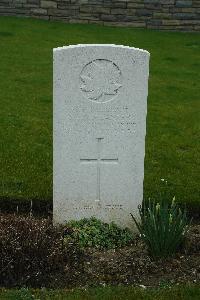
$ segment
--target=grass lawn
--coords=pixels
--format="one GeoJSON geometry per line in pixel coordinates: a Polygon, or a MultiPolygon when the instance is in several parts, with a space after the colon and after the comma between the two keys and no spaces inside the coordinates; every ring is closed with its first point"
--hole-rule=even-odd
{"type": "Polygon", "coordinates": [[[1,142],[0,155],[1,164],[0,181],[0,199],[31,199],[52,200],[52,49],[58,46],[81,43],[111,43],[128,45],[146,49],[151,53],[147,127],[144,191],[146,196],[155,195],[160,189],[162,177],[168,181],[168,189],[174,194],[179,201],[191,204],[200,203],[199,185],[200,179],[200,157],[199,153],[200,145],[200,47],[200,35],[196,33],[174,33],[140,29],[104,27],[95,25],[66,24],[39,20],[10,17],[0,17],[0,138],[1,142]]]}
{"type": "Polygon", "coordinates": [[[150,289],[145,290],[140,288],[128,287],[118,287],[92,288],[83,290],[75,289],[74,291],[60,290],[30,290],[26,289],[16,290],[0,290],[0,296],[1,300],[25,300],[38,299],[36,300],[45,299],[53,299],[82,300],[88,300],[93,299],[100,300],[123,299],[127,300],[131,299],[138,300],[193,300],[199,300],[200,294],[200,290],[199,286],[187,285],[189,286],[183,286],[170,288],[150,289]]]}

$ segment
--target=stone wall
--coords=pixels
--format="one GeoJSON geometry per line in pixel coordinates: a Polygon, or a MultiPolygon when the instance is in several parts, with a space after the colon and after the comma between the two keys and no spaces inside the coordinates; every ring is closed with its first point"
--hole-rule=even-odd
{"type": "Polygon", "coordinates": [[[0,0],[0,15],[28,16],[50,20],[61,20],[70,23],[94,23],[106,25],[125,26],[159,29],[170,30],[179,30],[200,31],[200,0],[0,0]]]}

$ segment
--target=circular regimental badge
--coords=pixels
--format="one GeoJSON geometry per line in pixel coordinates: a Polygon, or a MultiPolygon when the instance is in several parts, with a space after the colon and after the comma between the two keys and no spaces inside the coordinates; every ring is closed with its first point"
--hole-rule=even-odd
{"type": "Polygon", "coordinates": [[[101,103],[110,101],[114,99],[122,85],[122,79],[121,72],[119,68],[116,64],[109,60],[103,59],[97,59],[90,62],[84,66],[80,75],[80,88],[84,94],[85,97],[92,101],[101,103]]]}

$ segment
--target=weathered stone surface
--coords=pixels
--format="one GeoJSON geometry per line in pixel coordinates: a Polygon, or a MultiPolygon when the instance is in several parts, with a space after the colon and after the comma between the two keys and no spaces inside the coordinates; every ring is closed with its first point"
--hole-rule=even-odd
{"type": "Polygon", "coordinates": [[[117,8],[113,8],[115,9],[111,9],[111,14],[115,14],[113,15],[117,14],[126,15],[124,16],[129,15],[134,15],[136,11],[135,9],[129,9],[117,8]]]}
{"type": "Polygon", "coordinates": [[[26,3],[26,0],[15,0],[12,2],[17,4],[18,3],[26,3]]]}
{"type": "Polygon", "coordinates": [[[87,20],[96,20],[96,22],[99,18],[99,15],[98,14],[94,14],[90,15],[86,13],[80,13],[78,17],[80,20],[84,20],[82,19],[87,20]]]}
{"type": "Polygon", "coordinates": [[[58,16],[73,16],[78,14],[78,11],[76,10],[69,10],[71,9],[67,10],[55,9],[52,8],[48,10],[49,15],[58,16]]]}
{"type": "Polygon", "coordinates": [[[129,2],[126,0],[115,0],[115,2],[129,2]]]}
{"type": "Polygon", "coordinates": [[[179,25],[180,23],[180,21],[178,20],[163,20],[162,24],[165,25],[171,25],[169,26],[174,25],[179,25]]]}
{"type": "Polygon", "coordinates": [[[160,4],[147,4],[145,5],[145,9],[146,9],[150,11],[152,10],[153,11],[160,11],[162,7],[162,5],[160,4]]]}
{"type": "Polygon", "coordinates": [[[200,25],[200,20],[179,20],[180,24],[183,25],[200,25]]]}
{"type": "Polygon", "coordinates": [[[27,3],[34,4],[38,4],[39,7],[40,1],[41,0],[27,0],[27,3]]]}
{"type": "Polygon", "coordinates": [[[160,4],[160,0],[144,0],[144,3],[147,4],[160,4]]]}
{"type": "Polygon", "coordinates": [[[0,4],[2,5],[8,3],[10,3],[10,0],[1,0],[0,4]]]}
{"type": "Polygon", "coordinates": [[[76,24],[87,24],[90,22],[87,20],[73,19],[70,18],[69,23],[76,24]]]}
{"type": "Polygon", "coordinates": [[[47,13],[47,9],[39,8],[33,8],[32,10],[31,8],[31,13],[37,15],[46,15],[47,13]]]}
{"type": "Polygon", "coordinates": [[[176,13],[174,14],[173,15],[174,19],[178,19],[176,20],[183,19],[197,19],[198,21],[198,17],[197,14],[191,13],[176,13]]]}
{"type": "Polygon", "coordinates": [[[38,5],[36,4],[23,4],[23,7],[26,8],[38,8],[38,5]]]}
{"type": "Polygon", "coordinates": [[[194,1],[193,2],[193,7],[200,7],[200,1],[198,0],[194,1]]]}
{"type": "Polygon", "coordinates": [[[127,4],[127,8],[144,8],[144,3],[140,3],[128,2],[127,4]]]}
{"type": "Polygon", "coordinates": [[[55,1],[48,1],[42,0],[41,3],[41,7],[44,8],[57,8],[57,2],[55,1]]]}
{"type": "MultiPolygon", "coordinates": [[[[11,8],[24,8],[25,7],[23,3],[15,3],[15,5],[11,4],[13,5],[10,5],[11,8]]],[[[9,7],[9,6],[8,4],[7,7],[9,7]]],[[[0,5],[1,7],[1,3],[0,5]]]]}
{"type": "Polygon", "coordinates": [[[79,6],[77,5],[70,5],[70,7],[67,3],[61,2],[63,3],[58,3],[57,6],[57,8],[59,8],[63,10],[78,10],[79,12],[79,6]]]}
{"type": "Polygon", "coordinates": [[[22,15],[27,15],[29,14],[29,10],[22,7],[16,8],[9,8],[11,7],[4,8],[0,7],[0,15],[17,15],[15,14],[22,15]]]}
{"type": "Polygon", "coordinates": [[[93,13],[91,12],[96,13],[101,13],[105,14],[110,13],[110,8],[105,7],[107,8],[105,8],[100,6],[82,6],[84,7],[80,7],[80,12],[85,12],[87,13],[89,12],[93,13]]]}
{"type": "Polygon", "coordinates": [[[127,7],[127,3],[123,2],[115,2],[117,3],[114,2],[110,5],[108,6],[111,8],[126,8],[127,7]]]}
{"type": "Polygon", "coordinates": [[[108,15],[102,14],[101,16],[101,20],[104,21],[117,21],[117,15],[108,15]]]}
{"type": "Polygon", "coordinates": [[[198,8],[192,7],[194,8],[181,8],[173,7],[169,9],[171,13],[196,13],[198,12],[198,8]]]}
{"type": "Polygon", "coordinates": [[[150,19],[147,23],[149,26],[149,24],[155,26],[156,27],[157,25],[157,27],[161,25],[162,25],[162,20],[158,19],[159,20],[153,19],[151,21],[150,19]]]}
{"type": "Polygon", "coordinates": [[[138,17],[136,16],[121,16],[122,18],[120,19],[124,21],[122,22],[127,22],[138,21],[138,17]]]}
{"type": "Polygon", "coordinates": [[[160,0],[160,3],[164,5],[174,5],[175,4],[175,0],[160,0]]]}
{"type": "Polygon", "coordinates": [[[153,13],[152,10],[144,9],[137,9],[136,14],[136,15],[141,16],[152,16],[153,13]]]}
{"type": "Polygon", "coordinates": [[[176,7],[191,7],[192,5],[192,0],[177,0],[175,4],[176,7]]]}
{"type": "Polygon", "coordinates": [[[166,13],[154,12],[153,16],[157,19],[170,19],[171,15],[172,14],[166,13]]]}
{"type": "Polygon", "coordinates": [[[149,52],[142,50],[128,47],[111,45],[78,45],[54,49],[54,222],[62,223],[67,220],[95,216],[107,222],[115,221],[120,226],[134,228],[130,213],[137,215],[137,206],[142,203],[143,195],[144,162],[145,146],[146,118],[147,105],[149,52]]]}
{"type": "MultiPolygon", "coordinates": [[[[192,20],[193,31],[199,31],[198,22],[200,18],[200,0],[0,0],[0,15],[25,15],[39,18],[43,16],[48,17],[54,18],[57,20],[66,21],[71,19],[73,23],[79,20],[83,23],[93,21],[107,26],[110,21],[110,25],[118,26],[132,26],[136,20],[140,24],[145,24],[141,27],[151,28],[176,30],[180,27],[181,32],[185,26],[173,20],[192,20]],[[164,25],[158,20],[172,20],[171,24],[174,23],[179,25],[164,25]]],[[[189,27],[185,25],[187,31],[189,27]]]]}

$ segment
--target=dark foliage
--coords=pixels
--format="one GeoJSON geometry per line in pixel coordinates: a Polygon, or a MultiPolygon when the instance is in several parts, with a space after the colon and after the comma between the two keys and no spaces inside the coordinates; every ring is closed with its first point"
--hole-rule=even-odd
{"type": "Polygon", "coordinates": [[[35,199],[29,199],[31,200],[23,199],[10,199],[10,197],[5,197],[1,198],[0,196],[0,212],[9,214],[12,213],[26,214],[30,213],[30,210],[32,212],[34,216],[41,217],[47,217],[52,216],[53,208],[53,203],[52,199],[41,199],[43,200],[35,199]]]}
{"type": "Polygon", "coordinates": [[[186,210],[182,211],[176,202],[174,197],[171,202],[162,200],[163,201],[158,202],[151,200],[149,200],[148,206],[139,207],[139,211],[141,222],[138,222],[135,217],[131,214],[132,217],[140,233],[142,239],[148,247],[150,255],[154,258],[166,258],[174,255],[178,250],[185,240],[185,237],[188,230],[188,221],[186,215],[186,210]]]}
{"type": "Polygon", "coordinates": [[[61,227],[59,228],[54,227],[50,219],[36,219],[27,217],[12,215],[1,215],[0,216],[0,286],[21,286],[23,285],[36,287],[39,286],[59,286],[59,282],[64,280],[67,286],[76,277],[78,277],[81,271],[82,259],[82,253],[76,243],[76,242],[63,243],[63,231],[61,227]]]}

